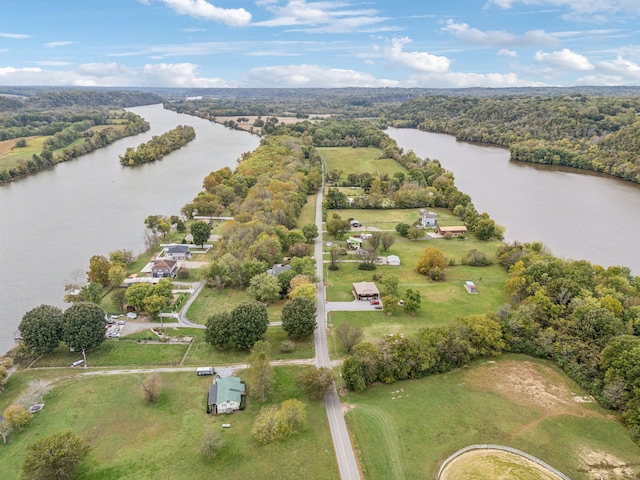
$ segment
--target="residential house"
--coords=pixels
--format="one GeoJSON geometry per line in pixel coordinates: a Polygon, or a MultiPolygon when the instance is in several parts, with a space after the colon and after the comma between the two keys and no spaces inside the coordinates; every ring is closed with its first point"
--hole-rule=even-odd
{"type": "Polygon", "coordinates": [[[246,386],[239,377],[232,376],[222,378],[218,377],[214,383],[209,388],[207,412],[216,415],[220,413],[230,413],[244,408],[246,400],[246,386]]]}
{"type": "Polygon", "coordinates": [[[269,275],[277,276],[281,273],[288,270],[291,270],[292,267],[290,265],[280,264],[275,264],[269,269],[268,269],[266,273],[271,274],[269,275]]]}
{"type": "Polygon", "coordinates": [[[380,294],[378,289],[374,282],[366,282],[362,281],[364,282],[353,283],[353,290],[356,300],[363,300],[367,301],[380,299],[380,294]]]}
{"type": "Polygon", "coordinates": [[[190,259],[192,255],[188,245],[174,244],[176,245],[170,245],[164,248],[166,258],[173,260],[185,260],[190,259]]]}
{"type": "Polygon", "coordinates": [[[161,278],[174,278],[177,274],[179,268],[176,260],[159,259],[159,260],[152,261],[151,273],[152,277],[161,278]]]}
{"type": "Polygon", "coordinates": [[[423,228],[435,227],[437,222],[437,214],[433,212],[428,211],[424,209],[420,209],[420,221],[423,228]]]}

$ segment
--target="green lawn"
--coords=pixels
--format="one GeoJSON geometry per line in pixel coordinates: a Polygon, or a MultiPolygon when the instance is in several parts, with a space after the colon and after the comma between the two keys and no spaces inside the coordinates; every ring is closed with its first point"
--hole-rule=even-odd
{"type": "Polygon", "coordinates": [[[302,209],[297,222],[299,228],[305,225],[310,224],[315,224],[315,220],[317,195],[316,194],[312,195],[308,195],[307,200],[305,204],[302,209]]]}
{"type": "Polygon", "coordinates": [[[382,151],[379,149],[370,147],[362,148],[330,147],[322,147],[317,149],[325,164],[325,171],[329,171],[335,169],[342,170],[341,181],[345,180],[350,173],[362,173],[366,172],[374,174],[387,174],[392,175],[396,172],[407,173],[407,170],[394,160],[387,158],[380,158],[382,151]]]}
{"type": "Polygon", "coordinates": [[[343,400],[353,408],[345,415],[359,453],[366,480],[434,478],[442,461],[457,450],[471,444],[490,443],[510,446],[534,455],[560,470],[574,480],[591,480],[601,466],[606,479],[639,478],[640,448],[634,444],[626,430],[610,414],[593,403],[577,403],[572,396],[585,394],[550,363],[521,356],[507,356],[495,362],[478,361],[468,369],[462,369],[448,374],[384,385],[376,385],[359,394],[351,393],[343,400]],[[615,462],[628,466],[630,474],[625,477],[613,473],[615,462]]]}
{"type": "MultiPolygon", "coordinates": [[[[398,223],[406,223],[411,225],[420,219],[420,208],[414,208],[412,209],[387,209],[383,210],[363,209],[346,209],[328,210],[327,213],[329,218],[335,213],[339,214],[342,218],[355,218],[366,228],[374,227],[376,229],[395,231],[395,228],[398,223]]],[[[446,209],[436,208],[430,208],[427,210],[437,213],[438,224],[442,226],[451,226],[462,225],[463,223],[459,218],[446,209]]],[[[348,231],[347,235],[351,234],[348,231]]]]}
{"type": "MultiPolygon", "coordinates": [[[[250,397],[246,410],[215,418],[206,414],[206,397],[211,379],[186,373],[161,374],[162,392],[158,402],[149,406],[143,402],[140,390],[141,375],[123,375],[62,379],[45,399],[46,407],[32,418],[25,428],[12,434],[9,444],[0,448],[0,462],[3,478],[18,478],[27,445],[38,439],[69,427],[84,438],[91,447],[91,453],[80,469],[78,479],[104,480],[125,479],[191,479],[214,478],[241,479],[245,478],[318,479],[334,480],[339,477],[324,406],[321,402],[306,402],[309,419],[308,431],[281,442],[263,447],[252,440],[250,433],[252,423],[263,404],[250,397]],[[198,452],[201,438],[208,427],[220,432],[223,444],[215,460],[207,460],[198,452]],[[231,424],[230,428],[222,429],[223,422],[231,424]]],[[[293,380],[300,368],[276,368],[276,388],[267,405],[288,399],[302,397],[293,380]]],[[[17,377],[9,382],[21,382],[17,377]]],[[[2,408],[6,407],[3,397],[2,408]]]]}

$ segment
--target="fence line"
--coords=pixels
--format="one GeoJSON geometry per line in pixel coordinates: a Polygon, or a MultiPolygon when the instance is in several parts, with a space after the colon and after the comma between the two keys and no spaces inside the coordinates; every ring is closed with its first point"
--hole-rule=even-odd
{"type": "Polygon", "coordinates": [[[437,480],[440,480],[442,472],[449,463],[459,456],[471,450],[486,450],[491,449],[504,451],[516,454],[526,458],[547,469],[558,476],[563,480],[571,480],[571,479],[547,463],[529,454],[511,447],[491,444],[475,444],[463,448],[459,450],[445,459],[440,468],[437,475],[437,480]]]}

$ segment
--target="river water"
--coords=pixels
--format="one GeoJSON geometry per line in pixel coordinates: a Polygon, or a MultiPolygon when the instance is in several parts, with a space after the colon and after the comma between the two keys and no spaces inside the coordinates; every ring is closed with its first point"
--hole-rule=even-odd
{"type": "Polygon", "coordinates": [[[390,129],[386,132],[406,151],[412,150],[420,157],[440,160],[442,166],[454,173],[456,186],[471,197],[478,212],[488,212],[497,223],[506,227],[505,237],[507,241],[542,241],[555,256],[568,259],[584,259],[603,266],[620,265],[630,267],[634,275],[640,275],[640,250],[637,246],[640,235],[640,185],[575,169],[539,165],[510,161],[509,151],[505,149],[458,142],[453,136],[426,132],[413,129],[390,129]]]}
{"type": "Polygon", "coordinates": [[[203,178],[210,172],[226,166],[235,168],[237,160],[243,152],[254,150],[259,144],[259,137],[227,128],[199,118],[164,110],[160,104],[129,109],[149,121],[151,129],[147,132],[120,140],[104,148],[0,188],[0,353],[5,352],[13,345],[13,334],[25,312],[43,303],[63,307],[64,283],[76,269],[87,270],[89,258],[94,254],[107,255],[112,251],[126,248],[137,254],[144,250],[144,219],[150,214],[179,215],[181,208],[201,190],[203,178]],[[133,168],[121,167],[118,155],[181,124],[194,126],[197,139],[158,161],[133,168]]]}

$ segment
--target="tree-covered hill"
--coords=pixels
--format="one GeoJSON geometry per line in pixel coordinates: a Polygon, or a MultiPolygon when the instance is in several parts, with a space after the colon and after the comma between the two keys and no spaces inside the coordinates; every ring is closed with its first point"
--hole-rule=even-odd
{"type": "Polygon", "coordinates": [[[637,132],[640,127],[640,97],[628,96],[588,96],[581,94],[562,94],[553,96],[504,96],[488,98],[451,96],[432,96],[411,100],[387,115],[392,125],[418,128],[435,132],[454,134],[458,140],[492,144],[511,148],[511,159],[538,163],[563,165],[606,173],[640,184],[640,159],[634,146],[637,141],[637,132]]]}

